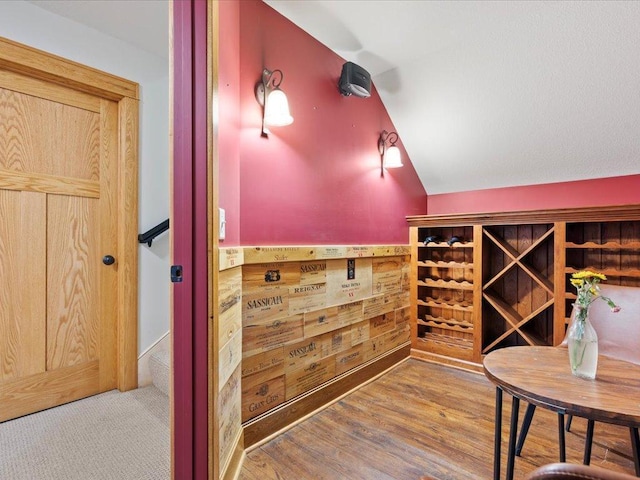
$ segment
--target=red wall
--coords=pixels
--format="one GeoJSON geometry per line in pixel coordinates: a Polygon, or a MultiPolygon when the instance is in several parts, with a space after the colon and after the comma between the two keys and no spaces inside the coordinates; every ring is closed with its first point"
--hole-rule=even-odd
{"type": "Polygon", "coordinates": [[[213,103],[214,109],[214,121],[217,127],[219,170],[217,177],[219,193],[219,206],[225,210],[227,220],[225,240],[221,242],[221,246],[236,246],[240,244],[240,199],[239,195],[240,187],[240,64],[240,21],[239,2],[233,1],[222,1],[218,3],[219,13],[219,26],[218,94],[213,103]]]}
{"type": "MultiPolygon", "coordinates": [[[[239,136],[239,184],[222,163],[234,161],[233,147],[228,145],[229,159],[221,153],[220,206],[232,205],[239,194],[239,215],[227,213],[227,232],[239,221],[239,241],[241,245],[351,244],[408,243],[408,230],[405,215],[426,214],[426,194],[403,148],[404,167],[381,174],[377,141],[381,131],[395,129],[377,93],[366,99],[341,96],[336,85],[345,61],[261,1],[240,1],[239,92],[240,119],[239,136]],[[273,128],[269,138],[261,138],[261,108],[255,98],[254,90],[264,68],[283,70],[284,78],[281,88],[287,95],[294,121],[290,126],[273,128]]],[[[227,46],[225,35],[220,36],[221,53],[227,46]]],[[[236,239],[228,235],[221,246],[230,245],[236,239]]],[[[236,141],[232,132],[219,142],[236,141]]],[[[221,129],[226,120],[221,110],[221,129]]],[[[221,15],[221,34],[225,20],[221,15]]]]}
{"type": "Polygon", "coordinates": [[[640,175],[570,182],[480,190],[427,196],[407,155],[401,145],[405,167],[381,173],[377,142],[380,131],[395,129],[375,89],[369,99],[341,96],[337,89],[337,83],[344,60],[301,30],[261,1],[220,1],[220,37],[218,150],[220,170],[218,177],[220,206],[227,211],[226,238],[220,246],[257,245],[406,243],[409,239],[405,215],[507,211],[640,203],[640,175]],[[273,128],[269,139],[260,137],[261,108],[255,100],[254,89],[264,67],[284,71],[282,87],[288,97],[294,121],[291,126],[273,128]]]}
{"type": "Polygon", "coordinates": [[[640,175],[625,176],[569,182],[480,190],[447,194],[429,195],[428,200],[428,214],[434,214],[492,212],[597,206],[633,204],[640,204],[640,175]]]}

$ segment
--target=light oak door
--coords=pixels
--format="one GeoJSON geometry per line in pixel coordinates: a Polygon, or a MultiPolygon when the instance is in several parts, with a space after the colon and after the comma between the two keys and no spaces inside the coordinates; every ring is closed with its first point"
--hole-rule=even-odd
{"type": "Polygon", "coordinates": [[[120,102],[58,83],[10,70],[0,70],[0,422],[118,387],[129,389],[135,384],[119,381],[119,367],[128,361],[119,357],[120,335],[125,335],[119,316],[123,313],[119,269],[128,267],[130,263],[121,264],[121,223],[127,220],[119,208],[120,196],[122,139],[120,102]]]}

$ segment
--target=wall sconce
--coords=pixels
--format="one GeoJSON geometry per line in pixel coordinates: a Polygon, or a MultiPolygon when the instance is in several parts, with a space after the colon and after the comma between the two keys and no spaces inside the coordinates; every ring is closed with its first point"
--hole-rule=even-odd
{"type": "Polygon", "coordinates": [[[396,132],[388,132],[383,129],[378,141],[378,147],[381,157],[382,169],[387,168],[394,168],[403,167],[400,149],[395,145],[398,140],[398,136],[396,132]],[[389,142],[389,146],[386,145],[387,141],[389,142]]]}
{"type": "Polygon", "coordinates": [[[279,88],[283,80],[283,74],[281,70],[270,71],[264,68],[262,75],[262,79],[256,86],[256,98],[259,104],[263,107],[262,130],[261,135],[267,137],[269,133],[268,126],[284,126],[289,125],[293,122],[293,118],[290,113],[287,97],[283,91],[279,88]]]}

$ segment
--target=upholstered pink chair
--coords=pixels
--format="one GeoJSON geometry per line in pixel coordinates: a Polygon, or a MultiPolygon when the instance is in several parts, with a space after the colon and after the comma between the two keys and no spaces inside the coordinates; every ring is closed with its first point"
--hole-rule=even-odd
{"type": "MultiPolygon", "coordinates": [[[[598,336],[599,350],[599,355],[604,355],[640,365],[640,288],[605,284],[600,284],[601,294],[612,299],[622,309],[618,312],[613,314],[605,301],[597,300],[591,304],[589,311],[589,318],[598,336]]],[[[521,431],[516,446],[516,455],[520,455],[536,406],[529,404],[525,414],[521,431]]],[[[588,465],[590,461],[594,422],[589,419],[587,427],[587,433],[585,443],[584,464],[588,465]]],[[[632,446],[637,444],[638,438],[638,429],[633,427],[630,431],[632,438],[632,446]]],[[[560,461],[564,461],[565,457],[563,449],[564,442],[562,438],[561,443],[560,461]]],[[[567,422],[567,432],[571,422],[571,416],[567,422]]],[[[557,348],[566,348],[565,341],[557,348]]],[[[636,465],[636,471],[640,474],[640,465],[636,465]]]]}
{"type": "Polygon", "coordinates": [[[599,467],[564,463],[555,463],[540,467],[529,474],[526,478],[528,480],[630,480],[637,479],[637,477],[624,473],[610,471],[599,467]]]}

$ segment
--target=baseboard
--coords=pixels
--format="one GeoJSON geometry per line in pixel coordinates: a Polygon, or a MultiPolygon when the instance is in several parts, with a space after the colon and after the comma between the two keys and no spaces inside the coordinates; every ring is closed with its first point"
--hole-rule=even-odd
{"type": "Polygon", "coordinates": [[[482,373],[483,369],[482,365],[470,361],[457,359],[455,358],[415,349],[411,349],[411,357],[420,360],[439,364],[457,368],[476,373],[482,373]]]}
{"type": "Polygon", "coordinates": [[[409,357],[410,353],[410,344],[406,344],[354,369],[347,372],[320,386],[244,424],[244,436],[245,448],[248,449],[293,426],[307,416],[331,404],[344,395],[376,378],[383,373],[409,357]]]}
{"type": "Polygon", "coordinates": [[[138,359],[138,387],[145,387],[152,384],[152,380],[149,365],[149,359],[151,355],[157,352],[170,351],[170,340],[171,336],[169,331],[167,333],[141,354],[138,359]]]}

